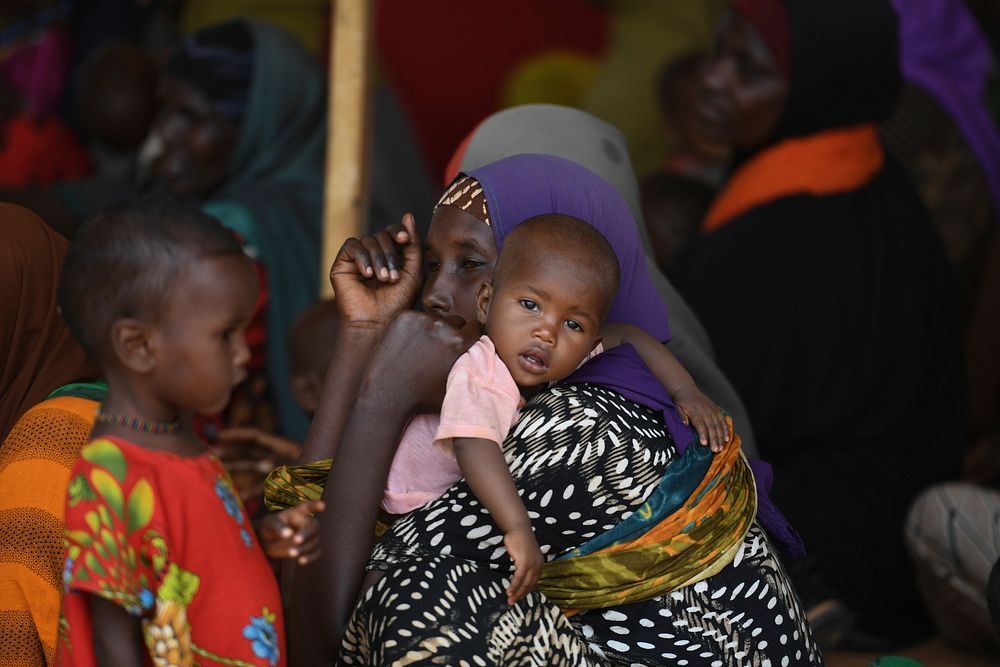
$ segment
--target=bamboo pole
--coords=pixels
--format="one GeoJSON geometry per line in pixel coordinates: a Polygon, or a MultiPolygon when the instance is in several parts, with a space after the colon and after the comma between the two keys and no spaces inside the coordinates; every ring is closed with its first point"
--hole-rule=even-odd
{"type": "Polygon", "coordinates": [[[321,294],[325,299],[334,295],[329,279],[329,271],[339,249],[346,239],[364,233],[369,201],[369,173],[368,154],[371,138],[372,44],[373,0],[330,0],[331,40],[329,76],[328,120],[325,174],[323,247],[321,269],[321,294]]]}

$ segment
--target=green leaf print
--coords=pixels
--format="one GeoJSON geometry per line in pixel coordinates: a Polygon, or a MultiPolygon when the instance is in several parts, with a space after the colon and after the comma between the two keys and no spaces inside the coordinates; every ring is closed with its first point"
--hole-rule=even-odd
{"type": "Polygon", "coordinates": [[[122,556],[123,560],[128,568],[135,570],[137,567],[135,550],[130,546],[126,546],[122,551],[122,556]]]}
{"type": "Polygon", "coordinates": [[[84,517],[87,524],[91,531],[95,535],[99,533],[101,521],[97,512],[98,511],[93,510],[86,512],[84,517]]]}
{"type": "Polygon", "coordinates": [[[70,529],[72,530],[67,530],[66,535],[69,541],[86,547],[90,546],[92,542],[92,538],[90,534],[82,530],[70,529]]]}
{"type": "Polygon", "coordinates": [[[102,530],[101,534],[101,538],[108,553],[116,557],[117,557],[119,552],[117,543],[112,533],[107,530],[102,530]]]}
{"type": "Polygon", "coordinates": [[[106,503],[117,516],[124,517],[124,502],[123,493],[121,487],[110,474],[104,470],[95,468],[90,472],[90,479],[93,485],[103,497],[106,503]]]}
{"type": "Polygon", "coordinates": [[[92,487],[83,474],[79,474],[70,480],[68,488],[68,501],[70,507],[74,507],[81,502],[95,500],[97,497],[92,487]]]}
{"type": "Polygon", "coordinates": [[[84,459],[107,470],[122,484],[126,478],[127,465],[121,450],[113,443],[107,440],[96,440],[88,445],[82,450],[81,455],[84,459]]]}
{"type": "Polygon", "coordinates": [[[141,478],[136,484],[129,496],[127,506],[128,517],[127,522],[127,529],[129,533],[145,527],[150,521],[153,514],[155,502],[151,485],[145,478],[141,478]]]}
{"type": "Polygon", "coordinates": [[[92,572],[100,577],[106,576],[106,571],[95,555],[91,552],[87,552],[84,557],[86,565],[92,572]]]}
{"type": "Polygon", "coordinates": [[[153,570],[158,573],[164,568],[166,563],[167,549],[165,540],[156,530],[150,530],[145,533],[143,540],[148,546],[141,555],[145,563],[151,559],[153,570]]]}
{"type": "Polygon", "coordinates": [[[189,606],[200,585],[200,578],[192,572],[184,570],[175,563],[171,563],[167,574],[157,592],[157,598],[174,601],[185,606],[189,606]]]}
{"type": "Polygon", "coordinates": [[[106,528],[112,528],[113,525],[110,514],[107,507],[103,504],[97,506],[97,512],[101,522],[106,528]]]}

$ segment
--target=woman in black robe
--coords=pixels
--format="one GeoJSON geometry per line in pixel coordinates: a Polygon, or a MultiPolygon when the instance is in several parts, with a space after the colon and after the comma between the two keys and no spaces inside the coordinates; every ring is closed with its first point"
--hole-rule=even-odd
{"type": "Polygon", "coordinates": [[[955,284],[928,214],[902,169],[881,148],[873,124],[891,112],[900,85],[894,12],[883,0],[738,0],[720,28],[718,45],[702,77],[699,96],[700,132],[738,147],[738,157],[730,181],[702,224],[706,234],[680,251],[671,278],[708,328],[720,365],[746,402],[763,457],[775,466],[774,498],[804,537],[814,568],[831,592],[854,612],[862,630],[898,643],[915,639],[927,629],[902,535],[905,510],[920,488],[957,473],[965,415],[955,284]]]}

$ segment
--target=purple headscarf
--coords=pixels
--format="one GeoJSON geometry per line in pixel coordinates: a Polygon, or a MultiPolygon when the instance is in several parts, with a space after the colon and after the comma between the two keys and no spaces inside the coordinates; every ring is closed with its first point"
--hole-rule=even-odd
{"type": "Polygon", "coordinates": [[[666,308],[648,274],[644,250],[628,205],[611,185],[595,173],[576,163],[556,156],[537,154],[520,154],[500,160],[466,173],[477,180],[484,189],[497,248],[501,249],[508,234],[521,222],[540,214],[562,214],[579,218],[597,229],[609,242],[618,256],[621,274],[619,290],[607,316],[609,322],[629,323],[645,330],[659,340],[665,342],[670,339],[666,308]]]}
{"type": "MultiPolygon", "coordinates": [[[[506,237],[521,222],[541,214],[562,214],[575,217],[593,226],[607,239],[618,257],[621,277],[618,291],[606,319],[610,322],[628,323],[643,329],[661,341],[669,340],[666,307],[649,276],[643,247],[628,204],[608,182],[592,171],[576,163],[557,156],[538,154],[520,154],[505,158],[466,173],[483,187],[497,248],[502,249],[506,237]]],[[[668,429],[678,447],[683,448],[694,439],[692,431],[680,419],[666,390],[641,361],[631,346],[624,346],[595,357],[566,380],[606,386],[630,400],[664,412],[668,429]]]]}
{"type": "MultiPolygon", "coordinates": [[[[669,340],[666,308],[647,272],[644,251],[629,206],[609,183],[592,171],[574,162],[552,155],[518,154],[463,173],[476,179],[484,191],[497,248],[501,250],[508,234],[521,222],[541,214],[564,214],[583,220],[603,234],[618,256],[621,273],[620,286],[606,321],[628,323],[643,329],[661,341],[669,340]]],[[[663,412],[667,429],[681,454],[696,439],[693,429],[683,423],[667,391],[646,366],[630,345],[623,345],[598,355],[564,380],[604,386],[641,405],[663,412]]],[[[758,492],[758,518],[765,529],[780,540],[794,556],[804,554],[801,539],[769,499],[768,494],[772,478],[770,466],[764,462],[751,461],[758,492]]]]}
{"type": "Polygon", "coordinates": [[[991,58],[989,46],[968,10],[960,0],[891,0],[899,18],[900,63],[905,80],[931,95],[956,124],[979,162],[993,197],[995,219],[1000,220],[1000,134],[988,114],[984,99],[991,58]]]}

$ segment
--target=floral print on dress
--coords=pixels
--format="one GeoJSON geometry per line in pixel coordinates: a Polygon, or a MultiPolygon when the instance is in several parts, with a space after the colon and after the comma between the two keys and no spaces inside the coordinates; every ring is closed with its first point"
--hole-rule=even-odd
{"type": "Polygon", "coordinates": [[[60,626],[60,660],[69,666],[91,665],[90,638],[81,622],[80,593],[94,594],[114,603],[141,620],[142,635],[153,666],[210,665],[237,667],[284,667],[281,645],[280,597],[263,553],[250,537],[248,520],[227,476],[213,458],[148,461],[153,455],[118,439],[100,438],[83,447],[67,492],[66,555],[63,579],[67,594],[60,626]],[[215,593],[206,597],[201,576],[188,568],[213,558],[247,565],[256,602],[233,614],[219,613],[233,605],[233,595],[215,593]],[[231,530],[235,521],[241,540],[224,539],[211,555],[192,557],[179,541],[180,535],[203,544],[212,543],[221,531],[231,530]],[[180,479],[166,470],[175,465],[186,468],[188,494],[164,495],[157,494],[180,479]],[[191,517],[179,535],[169,533],[170,524],[158,518],[172,506],[181,508],[174,514],[191,517]],[[192,620],[192,602],[198,599],[195,616],[192,620]],[[220,505],[210,503],[212,496],[222,501],[220,505]]]}
{"type": "Polygon", "coordinates": [[[240,537],[247,548],[252,548],[252,541],[245,525],[245,519],[241,504],[234,492],[231,482],[223,476],[219,476],[216,480],[215,485],[215,493],[222,501],[226,512],[237,524],[240,528],[240,537]]]}
{"type": "Polygon", "coordinates": [[[244,638],[251,641],[251,647],[255,656],[267,660],[272,666],[277,664],[280,654],[278,646],[278,639],[274,624],[276,615],[264,607],[261,616],[251,616],[249,625],[244,628],[243,633],[244,638]]]}

